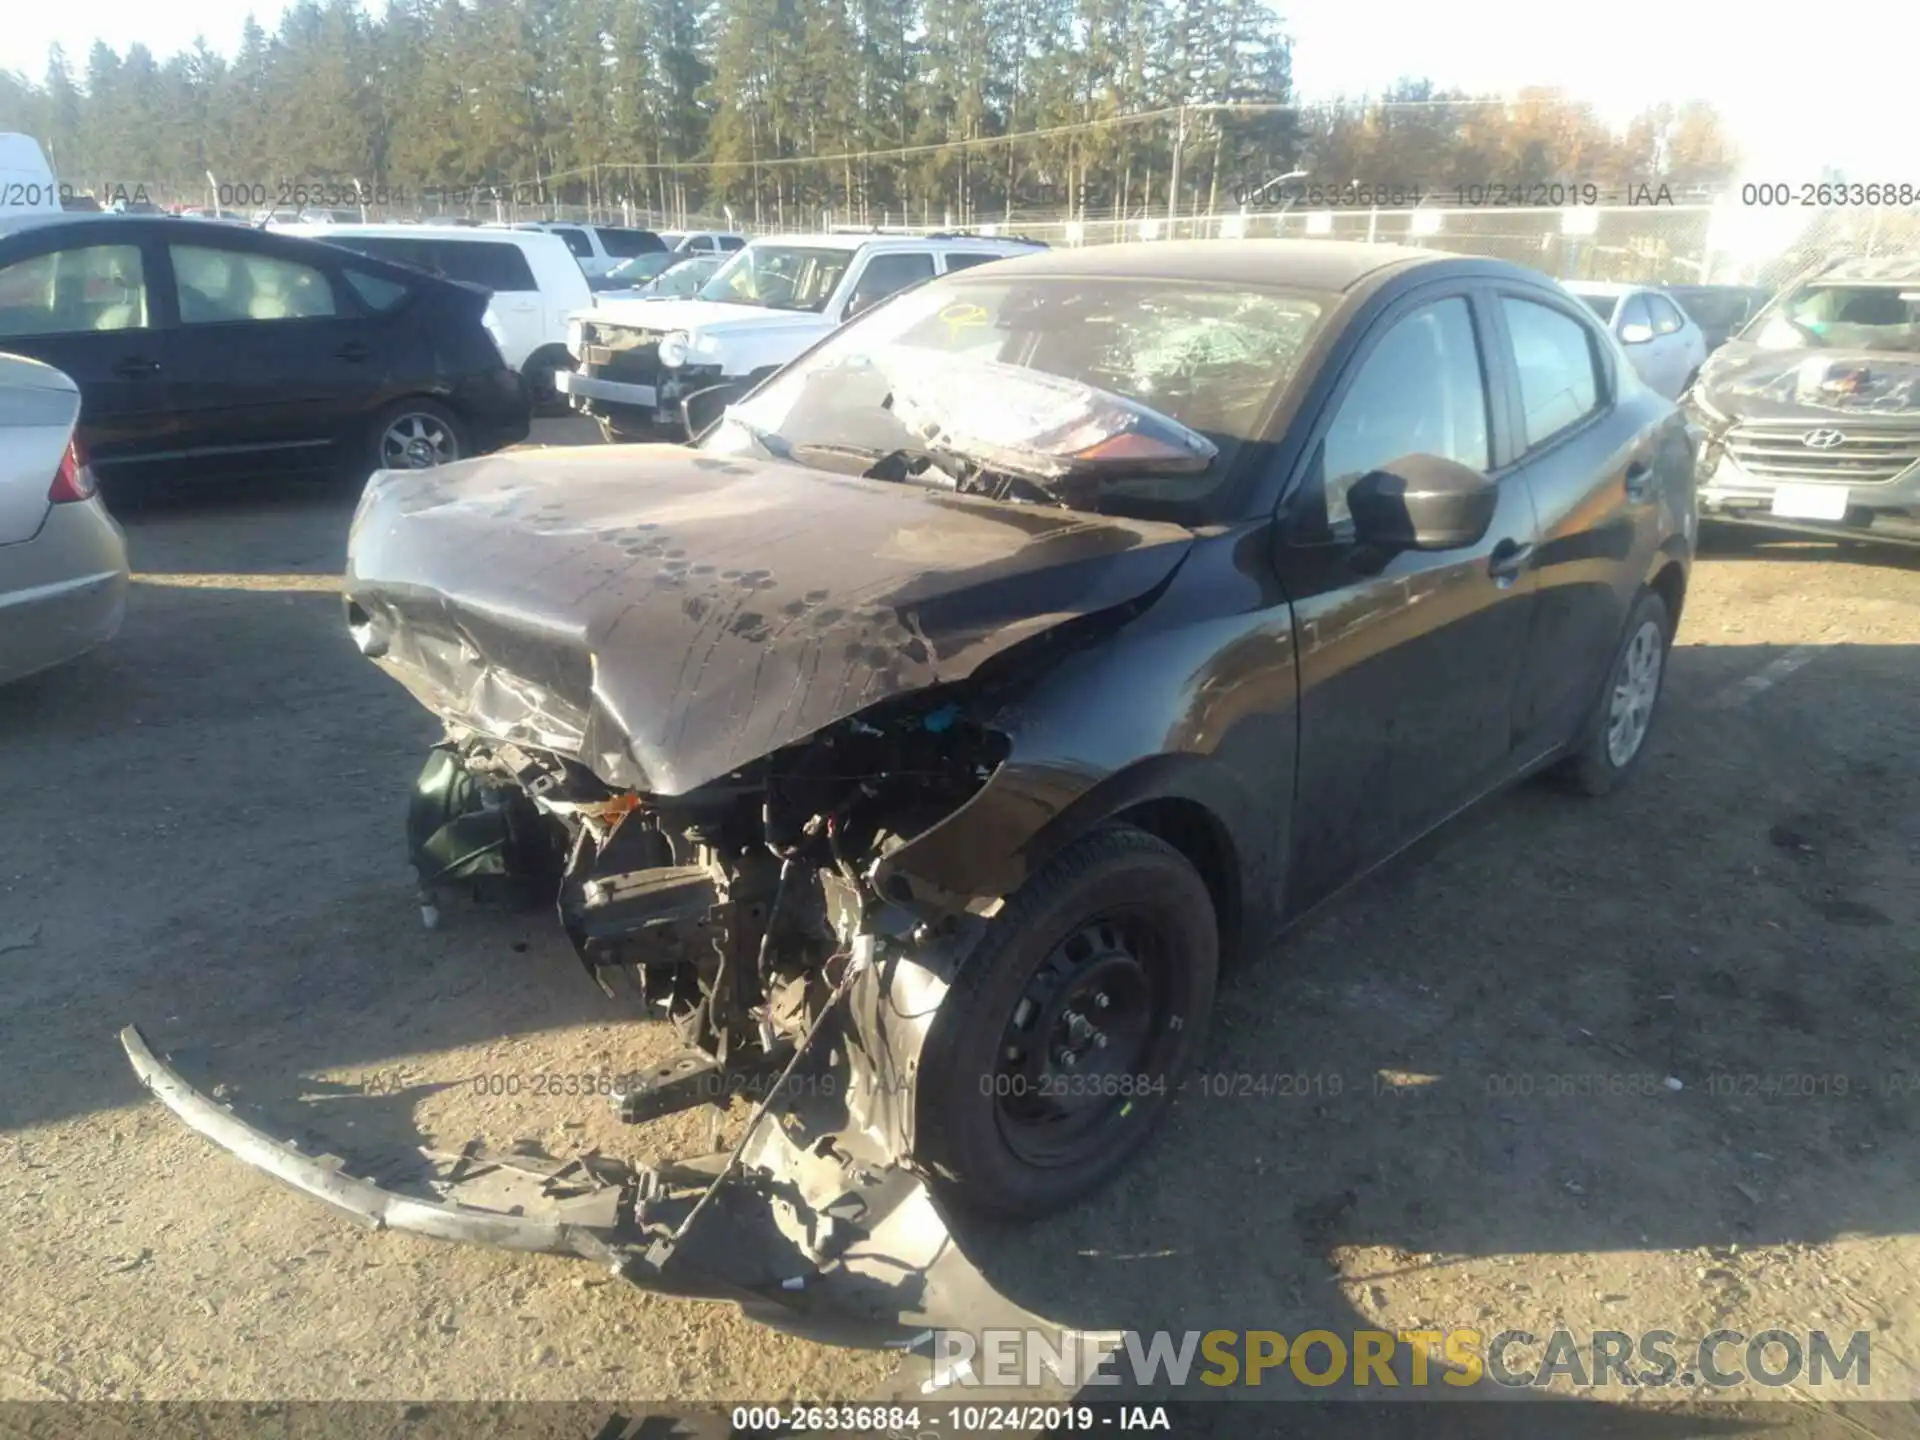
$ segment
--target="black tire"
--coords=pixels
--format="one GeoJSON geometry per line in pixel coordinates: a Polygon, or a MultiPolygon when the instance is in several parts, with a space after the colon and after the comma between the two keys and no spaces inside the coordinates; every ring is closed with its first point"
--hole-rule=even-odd
{"type": "Polygon", "coordinates": [[[1144,1144],[1204,1043],[1218,972],[1218,929],[1210,893],[1194,867],[1173,847],[1140,830],[1116,826],[1084,837],[1059,854],[1008,901],[940,1004],[922,1054],[915,1094],[916,1154],[944,1197],[969,1210],[1024,1220],[1057,1211],[1107,1183],[1144,1144]],[[1044,1056],[1062,1056],[1064,1046],[1088,1057],[1084,1068],[1065,1069],[1044,1056]],[[1102,1007],[1100,1026],[1086,1025],[1075,1004],[1102,1007]]]}
{"type": "MultiPolygon", "coordinates": [[[[395,429],[404,429],[422,439],[441,437],[432,443],[435,465],[466,458],[473,453],[465,425],[456,414],[439,402],[421,397],[395,401],[380,413],[369,428],[366,454],[367,470],[418,468],[432,468],[428,463],[406,463],[403,452],[396,453],[392,440],[395,429]]],[[[425,450],[413,450],[415,458],[424,457],[425,450]]]]}
{"type": "Polygon", "coordinates": [[[556,388],[554,378],[557,371],[574,369],[573,357],[563,346],[546,346],[533,353],[524,364],[521,374],[526,385],[532,412],[537,417],[562,417],[570,413],[569,401],[556,388]]]}
{"type": "Polygon", "coordinates": [[[1556,769],[1556,777],[1575,792],[1596,797],[1612,792],[1629,777],[1645,753],[1662,698],[1673,634],[1673,622],[1662,596],[1646,590],[1633,607],[1590,712],[1567,758],[1556,769]],[[1638,735],[1623,760],[1615,740],[1615,697],[1636,665],[1636,643],[1657,643],[1652,693],[1644,701],[1644,719],[1638,724],[1638,735]]]}

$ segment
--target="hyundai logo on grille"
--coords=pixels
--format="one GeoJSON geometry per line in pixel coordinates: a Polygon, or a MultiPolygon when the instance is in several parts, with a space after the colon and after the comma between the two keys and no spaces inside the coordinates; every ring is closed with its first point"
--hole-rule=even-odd
{"type": "Polygon", "coordinates": [[[1803,438],[1803,444],[1810,448],[1821,450],[1836,448],[1846,441],[1845,433],[1829,428],[1811,430],[1803,438]]]}

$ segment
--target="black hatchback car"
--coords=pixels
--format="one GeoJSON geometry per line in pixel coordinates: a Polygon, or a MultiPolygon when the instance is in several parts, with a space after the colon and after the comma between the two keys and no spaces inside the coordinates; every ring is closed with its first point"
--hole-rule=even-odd
{"type": "Polygon", "coordinates": [[[421,467],[495,450],[528,434],[529,401],[483,326],[486,293],[298,238],[185,218],[57,215],[0,219],[0,348],[50,363],[79,382],[83,398],[81,437],[103,482],[133,492],[154,483],[270,473],[421,467]]]}
{"type": "Polygon", "coordinates": [[[613,1102],[634,1123],[734,1093],[768,1101],[725,1166],[589,1171],[567,1198],[506,1210],[453,1176],[427,1204],[341,1173],[197,1096],[130,1028],[122,1038],[140,1076],[193,1127],[296,1187],[393,1228],[591,1257],[646,1287],[732,1298],[784,1324],[838,1313],[924,1326],[981,1294],[955,1278],[932,1200],[1031,1217],[1086,1195],[1136,1153],[1200,1056],[1221,968],[1493,789],[1550,768],[1588,794],[1611,790],[1643,757],[1693,559],[1693,439],[1673,404],[1646,388],[1587,307],[1541,275],[1503,262],[1349,243],[1209,241],[1071,249],[1009,259],[928,282],[844,325],[726,412],[696,445],[549,451],[372,482],[354,519],[344,591],[355,641],[448,727],[416,787],[410,837],[431,922],[439,894],[487,877],[543,885],[581,962],[604,984],[618,971],[680,1032],[687,1054],[622,1080],[613,1102]]]}

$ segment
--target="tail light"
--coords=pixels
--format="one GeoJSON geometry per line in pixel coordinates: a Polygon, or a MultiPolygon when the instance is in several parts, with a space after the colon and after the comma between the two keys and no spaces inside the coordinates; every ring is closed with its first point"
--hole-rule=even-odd
{"type": "Polygon", "coordinates": [[[83,501],[93,498],[97,492],[97,486],[84,450],[76,437],[70,440],[61,460],[49,493],[51,503],[65,503],[83,501]]]}

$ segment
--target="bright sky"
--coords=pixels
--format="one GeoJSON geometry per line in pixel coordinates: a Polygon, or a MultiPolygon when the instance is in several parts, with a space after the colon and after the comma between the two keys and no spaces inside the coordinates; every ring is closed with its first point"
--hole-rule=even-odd
{"type": "MultiPolygon", "coordinates": [[[[1853,179],[1920,184],[1920,148],[1912,122],[1911,62],[1920,51],[1920,4],[1912,0],[1847,0],[1843,31],[1813,24],[1815,12],[1793,7],[1739,7],[1700,0],[1611,0],[1606,6],[1567,6],[1557,20],[1543,0],[1469,0],[1456,4],[1406,3],[1390,6],[1351,0],[1279,0],[1295,42],[1295,76],[1303,99],[1379,90],[1401,74],[1425,75],[1440,83],[1500,94],[1528,84],[1553,85],[1593,102],[1613,124],[1662,99],[1704,98],[1716,103],[1763,178],[1791,183],[1818,178],[1824,166],[1839,166],[1853,179]]],[[[29,5],[21,0],[0,32],[0,65],[39,78],[50,42],[61,41],[78,70],[96,37],[121,50],[139,40],[164,57],[204,34],[215,49],[231,54],[249,8],[271,29],[281,0],[80,0],[70,5],[29,5]]]]}

